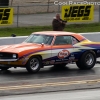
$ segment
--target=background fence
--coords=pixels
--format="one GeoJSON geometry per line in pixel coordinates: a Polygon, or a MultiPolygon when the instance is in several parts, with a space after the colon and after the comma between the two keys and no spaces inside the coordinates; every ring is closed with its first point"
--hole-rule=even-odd
{"type": "MultiPolygon", "coordinates": [[[[56,13],[61,13],[61,5],[54,5],[54,1],[50,2],[52,1],[43,3],[38,2],[34,3],[30,2],[26,4],[26,3],[22,5],[20,4],[15,5],[13,6],[12,4],[8,7],[12,7],[14,8],[14,18],[13,25],[5,26],[0,26],[1,27],[15,27],[30,26],[41,26],[50,25],[52,24],[52,20],[56,13]]],[[[96,5],[95,7],[94,14],[94,20],[91,22],[100,22],[100,6],[96,5]]],[[[71,24],[73,23],[69,23],[67,24],[71,24]]]]}

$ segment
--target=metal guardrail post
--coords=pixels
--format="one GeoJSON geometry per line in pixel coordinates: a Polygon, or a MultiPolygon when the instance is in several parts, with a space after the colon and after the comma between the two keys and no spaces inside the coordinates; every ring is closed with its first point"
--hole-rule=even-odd
{"type": "Polygon", "coordinates": [[[58,14],[60,11],[60,5],[58,5],[58,14]]]}
{"type": "Polygon", "coordinates": [[[99,6],[99,23],[100,21],[100,4],[99,6]]]}
{"type": "Polygon", "coordinates": [[[19,6],[17,6],[17,28],[19,25],[19,6]]]}
{"type": "Polygon", "coordinates": [[[13,3],[13,0],[11,0],[11,7],[13,3]]]}
{"type": "Polygon", "coordinates": [[[48,3],[47,12],[49,12],[49,6],[50,0],[48,0],[48,3]]]}

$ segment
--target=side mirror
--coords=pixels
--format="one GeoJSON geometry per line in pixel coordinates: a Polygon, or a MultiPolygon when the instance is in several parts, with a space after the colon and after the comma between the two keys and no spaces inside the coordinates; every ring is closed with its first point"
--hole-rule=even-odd
{"type": "Polygon", "coordinates": [[[41,43],[42,47],[44,46],[44,43],[41,43]]]}

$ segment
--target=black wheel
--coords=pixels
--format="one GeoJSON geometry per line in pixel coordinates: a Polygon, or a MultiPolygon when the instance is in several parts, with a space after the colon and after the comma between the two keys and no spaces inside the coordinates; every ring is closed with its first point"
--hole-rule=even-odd
{"type": "Polygon", "coordinates": [[[40,58],[41,57],[33,56],[35,57],[31,57],[28,61],[26,65],[26,68],[29,73],[35,73],[39,71],[42,66],[42,62],[40,58]]]}
{"type": "Polygon", "coordinates": [[[68,64],[64,63],[62,64],[55,64],[54,67],[64,67],[68,64]]]}
{"type": "Polygon", "coordinates": [[[8,70],[10,68],[8,67],[0,67],[1,70],[8,70]]]}
{"type": "Polygon", "coordinates": [[[96,62],[96,57],[95,52],[91,51],[88,51],[84,53],[81,57],[76,63],[76,64],[78,67],[79,68],[85,70],[86,70],[90,69],[94,67],[96,62]]]}

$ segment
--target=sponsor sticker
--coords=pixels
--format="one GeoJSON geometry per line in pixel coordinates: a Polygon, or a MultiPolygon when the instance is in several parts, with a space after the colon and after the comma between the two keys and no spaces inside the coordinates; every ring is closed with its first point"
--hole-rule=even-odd
{"type": "Polygon", "coordinates": [[[55,60],[51,60],[50,63],[50,64],[54,64],[55,62],[55,60]]]}
{"type": "Polygon", "coordinates": [[[0,25],[9,25],[13,23],[13,8],[0,8],[0,25]]]}
{"type": "Polygon", "coordinates": [[[88,21],[92,21],[93,20],[94,12],[94,5],[63,5],[62,8],[62,19],[69,22],[79,22],[88,21]]]}
{"type": "Polygon", "coordinates": [[[63,59],[69,56],[70,54],[71,53],[67,50],[63,50],[58,53],[58,57],[59,59],[63,59]]]}

